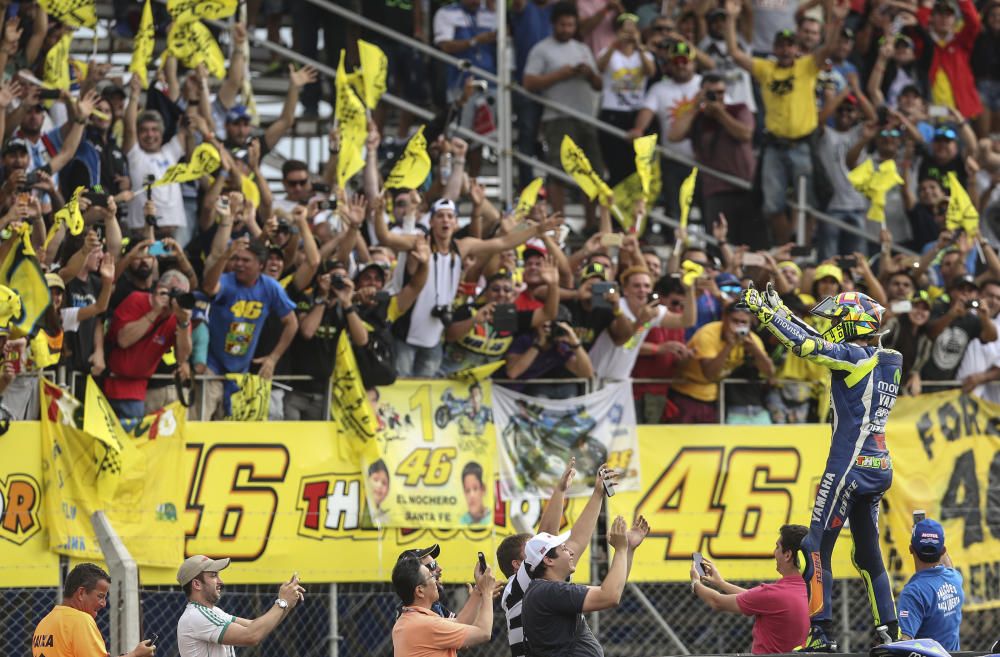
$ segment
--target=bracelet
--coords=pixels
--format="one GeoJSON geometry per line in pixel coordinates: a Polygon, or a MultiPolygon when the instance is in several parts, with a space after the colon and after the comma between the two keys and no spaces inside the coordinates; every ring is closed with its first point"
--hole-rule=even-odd
{"type": "Polygon", "coordinates": [[[352,304],[345,309],[344,310],[345,315],[348,314],[354,313],[358,312],[356,306],[352,304]]]}
{"type": "Polygon", "coordinates": [[[582,347],[582,343],[580,343],[573,345],[568,345],[574,350],[582,347]]]}
{"type": "Polygon", "coordinates": [[[177,324],[177,328],[182,329],[187,329],[190,325],[191,324],[190,320],[186,322],[182,322],[178,321],[177,324]]]}

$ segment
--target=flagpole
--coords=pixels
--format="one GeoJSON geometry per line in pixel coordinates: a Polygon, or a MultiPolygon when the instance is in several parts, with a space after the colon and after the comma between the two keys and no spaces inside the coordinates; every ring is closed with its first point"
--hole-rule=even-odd
{"type": "Polygon", "coordinates": [[[507,25],[507,2],[502,0],[496,3],[497,28],[496,57],[498,78],[497,97],[497,133],[499,150],[498,157],[498,168],[500,191],[500,197],[505,209],[513,205],[513,151],[512,144],[510,70],[507,43],[508,32],[507,25]]]}

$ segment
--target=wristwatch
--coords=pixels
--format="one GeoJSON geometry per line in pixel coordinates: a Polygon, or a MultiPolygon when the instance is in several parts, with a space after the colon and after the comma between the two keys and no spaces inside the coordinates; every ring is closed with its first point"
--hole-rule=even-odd
{"type": "Polygon", "coordinates": [[[277,605],[279,607],[283,610],[287,610],[288,606],[289,606],[287,601],[283,599],[279,598],[275,600],[274,605],[277,605]]]}

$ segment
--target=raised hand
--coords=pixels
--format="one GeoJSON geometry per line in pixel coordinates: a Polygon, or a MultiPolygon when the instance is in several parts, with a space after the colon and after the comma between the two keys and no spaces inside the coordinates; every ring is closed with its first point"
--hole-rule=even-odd
{"type": "Polygon", "coordinates": [[[575,465],[575,457],[570,457],[565,469],[558,483],[558,489],[564,493],[569,489],[576,474],[575,465]]]}
{"type": "Polygon", "coordinates": [[[308,65],[295,71],[294,65],[289,64],[289,75],[290,83],[298,89],[300,89],[309,84],[317,81],[318,77],[318,71],[313,67],[308,65]]]}
{"type": "Polygon", "coordinates": [[[624,549],[628,547],[627,526],[623,517],[619,515],[616,517],[608,531],[608,542],[616,551],[624,549]]]}
{"type": "Polygon", "coordinates": [[[636,518],[631,527],[626,533],[628,547],[633,550],[640,545],[649,532],[649,526],[644,516],[641,515],[636,518]]]}

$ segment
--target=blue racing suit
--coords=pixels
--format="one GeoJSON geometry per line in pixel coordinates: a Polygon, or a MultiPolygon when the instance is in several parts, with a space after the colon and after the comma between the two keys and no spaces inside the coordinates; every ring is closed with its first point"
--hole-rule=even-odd
{"type": "Polygon", "coordinates": [[[782,309],[761,317],[765,326],[792,352],[832,370],[831,400],[833,433],[830,450],[812,511],[809,533],[801,544],[807,560],[802,573],[808,588],[810,617],[813,623],[832,620],[831,600],[832,588],[831,556],[841,528],[849,520],[854,543],[852,558],[865,583],[876,627],[896,620],[893,596],[880,551],[878,521],[880,500],[892,481],[891,462],[885,440],[885,424],[897,397],[901,373],[902,356],[899,352],[879,347],[827,342],[809,325],[782,309]]]}

